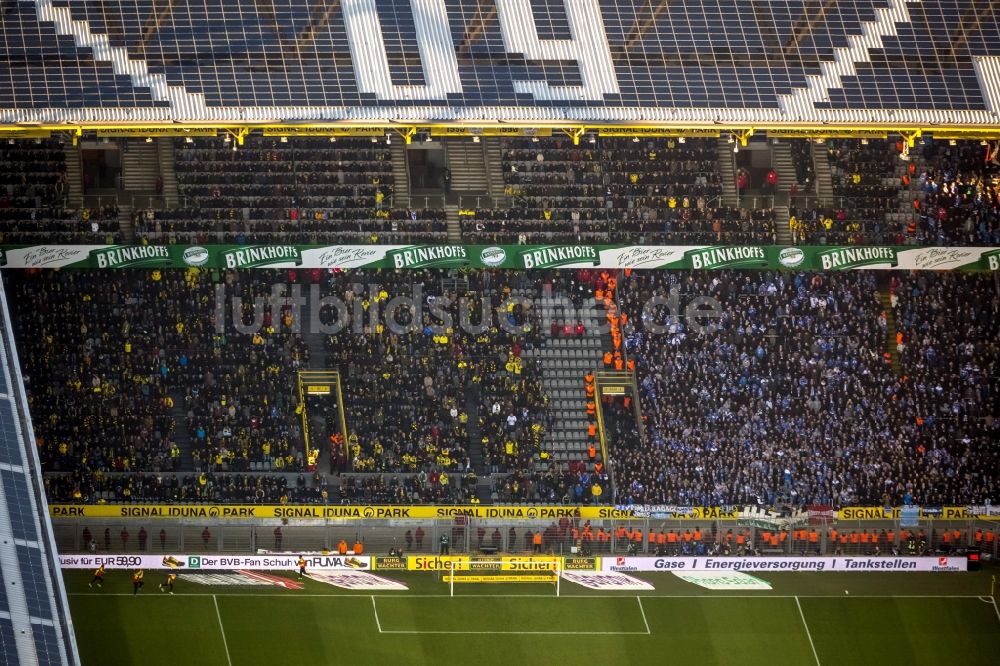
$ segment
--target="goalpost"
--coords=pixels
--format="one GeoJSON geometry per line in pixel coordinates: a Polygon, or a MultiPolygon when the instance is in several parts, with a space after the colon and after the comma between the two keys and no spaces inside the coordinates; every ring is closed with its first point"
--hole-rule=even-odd
{"type": "Polygon", "coordinates": [[[561,558],[543,559],[528,559],[511,561],[510,558],[493,560],[459,561],[453,560],[446,562],[446,572],[441,579],[449,585],[449,596],[455,597],[455,583],[548,583],[554,586],[556,596],[561,596],[561,580],[562,562],[561,558]],[[458,573],[474,571],[474,573],[458,573]]]}

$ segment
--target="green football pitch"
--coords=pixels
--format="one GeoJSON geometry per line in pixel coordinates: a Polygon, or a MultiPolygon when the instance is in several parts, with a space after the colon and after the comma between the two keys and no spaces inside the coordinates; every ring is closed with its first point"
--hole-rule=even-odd
{"type": "Polygon", "coordinates": [[[103,590],[89,590],[87,572],[65,572],[72,614],[83,665],[140,664],[237,666],[256,664],[501,664],[641,663],[770,665],[897,664],[978,664],[994,666],[1000,662],[1000,613],[989,592],[996,569],[967,574],[779,573],[760,575],[774,587],[768,591],[708,591],[666,574],[630,574],[649,582],[657,589],[634,592],[591,590],[563,581],[559,598],[551,584],[465,584],[450,598],[447,586],[431,573],[385,572],[384,576],[407,584],[409,591],[352,592],[307,579],[302,589],[212,587],[179,579],[175,596],[158,593],[159,572],[150,572],[145,590],[133,597],[127,571],[110,572],[103,590]]]}

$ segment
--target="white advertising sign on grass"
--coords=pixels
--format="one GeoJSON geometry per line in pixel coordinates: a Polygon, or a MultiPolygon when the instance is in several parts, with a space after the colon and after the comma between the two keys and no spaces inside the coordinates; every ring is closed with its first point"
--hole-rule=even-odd
{"type": "Polygon", "coordinates": [[[654,586],[647,582],[626,574],[615,572],[569,571],[563,571],[561,575],[563,579],[583,586],[592,589],[608,590],[612,589],[625,590],[655,590],[654,586]]]}
{"type": "Polygon", "coordinates": [[[722,573],[717,573],[700,571],[676,572],[672,573],[680,579],[706,589],[715,590],[771,590],[772,586],[768,582],[747,574],[737,571],[722,573]]]}
{"type": "Polygon", "coordinates": [[[407,586],[400,582],[362,571],[347,571],[341,572],[319,571],[309,575],[312,579],[345,589],[360,590],[408,590],[407,586]]]}

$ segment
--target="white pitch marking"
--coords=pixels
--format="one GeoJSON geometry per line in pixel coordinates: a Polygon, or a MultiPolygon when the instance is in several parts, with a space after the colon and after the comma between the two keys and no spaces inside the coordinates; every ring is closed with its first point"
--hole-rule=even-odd
{"type": "Polygon", "coordinates": [[[375,620],[378,628],[379,633],[384,633],[378,615],[375,597],[374,595],[371,595],[371,599],[374,613],[375,620]]]}
{"type": "Polygon", "coordinates": [[[647,635],[651,633],[647,618],[644,610],[640,596],[636,596],[637,601],[640,609],[645,626],[647,635]]]}
{"type": "Polygon", "coordinates": [[[796,595],[795,600],[801,618],[806,631],[809,642],[817,665],[820,666],[820,662],[818,656],[813,640],[798,597],[796,595]]]}
{"type": "Polygon", "coordinates": [[[227,659],[227,663],[232,666],[232,663],[228,647],[227,641],[219,607],[217,601],[216,595],[211,595],[213,599],[222,637],[227,659]]]}

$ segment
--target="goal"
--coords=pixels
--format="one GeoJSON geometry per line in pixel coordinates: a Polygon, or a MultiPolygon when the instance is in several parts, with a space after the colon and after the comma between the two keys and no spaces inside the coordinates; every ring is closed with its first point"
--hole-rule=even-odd
{"type": "Polygon", "coordinates": [[[558,558],[547,559],[531,558],[502,558],[504,559],[464,561],[452,560],[447,562],[442,580],[449,585],[449,596],[455,596],[455,584],[492,583],[543,583],[553,585],[556,597],[561,595],[561,582],[562,560],[558,558]]]}

